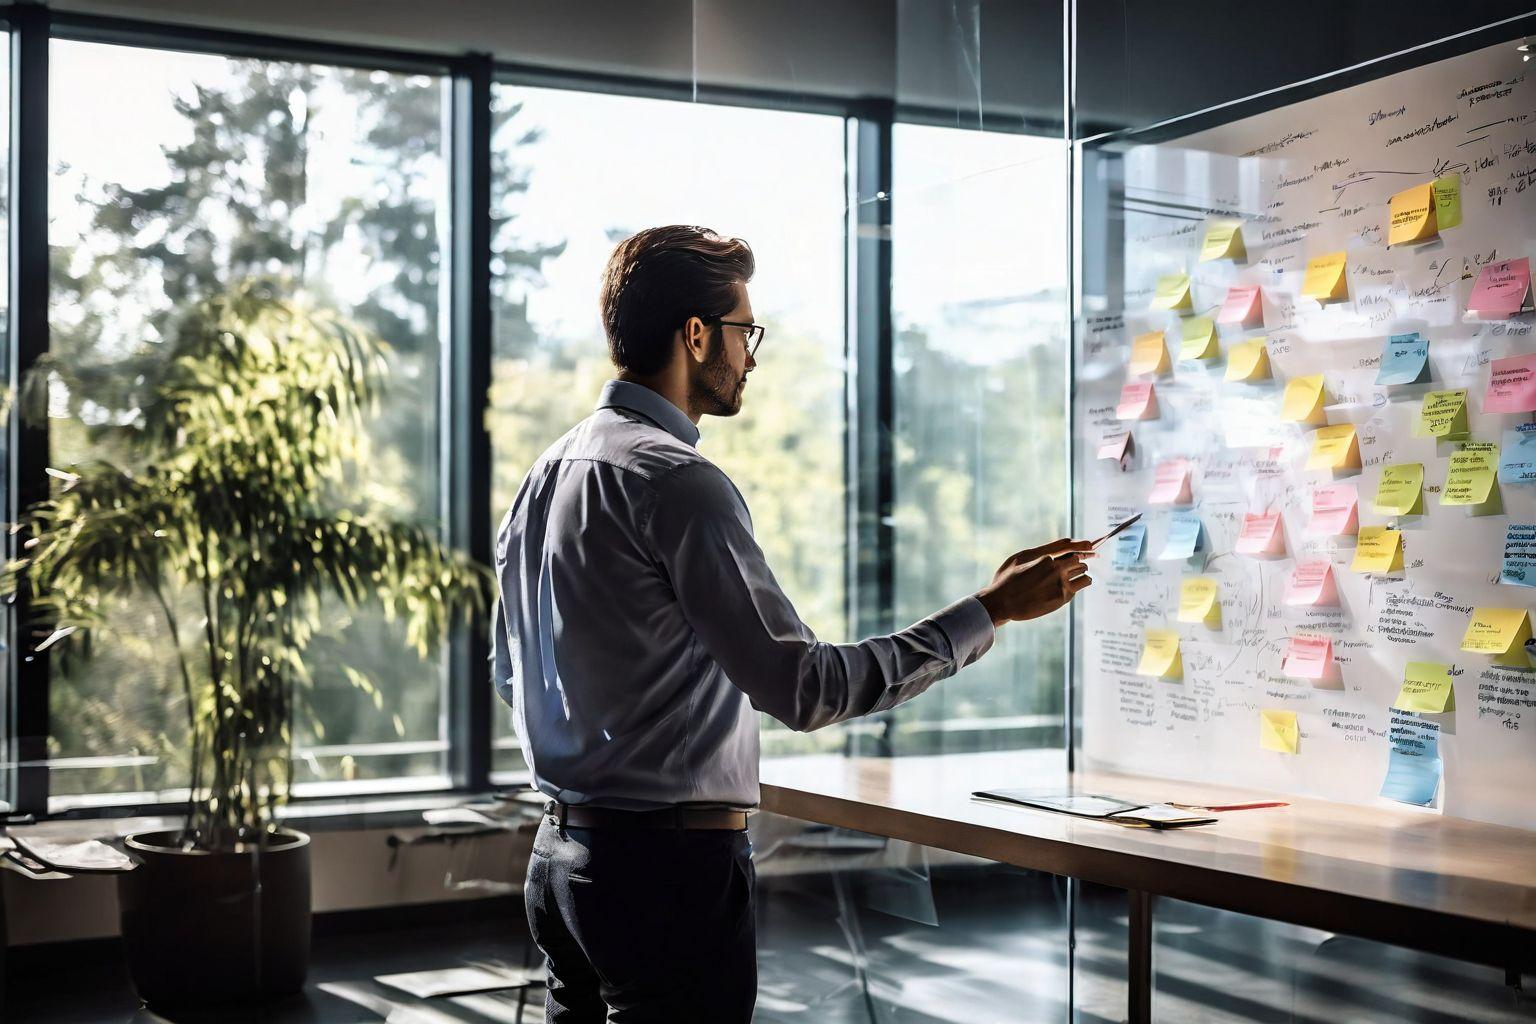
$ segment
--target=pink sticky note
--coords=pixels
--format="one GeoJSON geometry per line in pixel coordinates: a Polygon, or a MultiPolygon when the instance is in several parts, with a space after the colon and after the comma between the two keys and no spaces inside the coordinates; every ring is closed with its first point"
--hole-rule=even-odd
{"type": "Polygon", "coordinates": [[[1358,533],[1358,498],[1356,486],[1352,484],[1341,484],[1316,488],[1313,493],[1310,532],[1315,536],[1328,536],[1351,535],[1358,533]]]}
{"type": "Polygon", "coordinates": [[[1168,504],[1183,505],[1192,503],[1191,480],[1191,467],[1189,461],[1183,458],[1176,458],[1163,461],[1156,468],[1154,484],[1148,498],[1149,504],[1168,504]]]}
{"type": "Polygon", "coordinates": [[[1524,307],[1531,285],[1529,257],[1488,264],[1479,274],[1467,303],[1468,310],[1480,316],[1497,318],[1514,315],[1524,307]]]}
{"type": "Polygon", "coordinates": [[[1484,411],[1491,413],[1511,413],[1536,411],[1536,354],[1526,354],[1492,361],[1490,381],[1484,400],[1484,411]]]}
{"type": "Polygon", "coordinates": [[[1110,460],[1122,462],[1129,456],[1133,449],[1133,442],[1131,432],[1126,430],[1108,434],[1102,440],[1098,450],[1097,459],[1102,460],[1110,460]]]}
{"type": "Polygon", "coordinates": [[[1254,555],[1275,554],[1284,553],[1283,533],[1280,529],[1281,517],[1279,511],[1245,515],[1234,550],[1238,553],[1254,555]]]}
{"type": "Polygon", "coordinates": [[[1337,593],[1331,565],[1328,561],[1316,561],[1297,564],[1288,581],[1283,602],[1288,605],[1337,605],[1337,593]]]}
{"type": "Polygon", "coordinates": [[[1217,317],[1217,323],[1222,325],[1235,324],[1247,324],[1261,315],[1261,295],[1259,286],[1235,286],[1230,288],[1217,317]]]}
{"type": "Polygon", "coordinates": [[[1282,671],[1287,676],[1317,680],[1325,678],[1333,663],[1332,640],[1326,637],[1292,636],[1282,662],[1282,671]]]}
{"type": "Polygon", "coordinates": [[[1154,419],[1159,415],[1153,383],[1149,381],[1134,381],[1125,384],[1122,390],[1116,412],[1117,419],[1124,420],[1154,419]]]}

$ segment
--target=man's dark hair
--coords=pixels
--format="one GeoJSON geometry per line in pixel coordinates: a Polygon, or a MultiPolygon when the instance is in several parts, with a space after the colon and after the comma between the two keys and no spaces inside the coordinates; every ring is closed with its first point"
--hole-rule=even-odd
{"type": "Polygon", "coordinates": [[[694,315],[709,323],[724,318],[737,303],[733,285],[751,280],[756,263],[748,243],[738,238],[724,238],[709,229],[690,225],[671,225],[644,230],[621,242],[609,259],[604,273],[601,295],[602,318],[612,361],[620,369],[644,376],[661,371],[671,359],[671,335],[694,315]]]}

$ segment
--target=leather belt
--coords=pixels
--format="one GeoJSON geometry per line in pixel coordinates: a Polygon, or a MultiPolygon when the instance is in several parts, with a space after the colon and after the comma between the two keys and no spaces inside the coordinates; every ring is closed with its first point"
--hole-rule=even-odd
{"type": "Polygon", "coordinates": [[[742,830],[747,828],[747,812],[739,810],[674,806],[644,811],[562,804],[552,801],[545,804],[545,816],[549,823],[558,827],[632,829],[742,830]]]}

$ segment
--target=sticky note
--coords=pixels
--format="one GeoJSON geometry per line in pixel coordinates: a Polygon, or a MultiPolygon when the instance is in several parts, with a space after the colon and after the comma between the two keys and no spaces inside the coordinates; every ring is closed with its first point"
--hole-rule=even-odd
{"type": "Polygon", "coordinates": [[[1510,524],[1507,530],[1501,564],[1500,583],[1517,586],[1536,587],[1536,524],[1510,524]]]}
{"type": "Polygon", "coordinates": [[[1180,360],[1204,360],[1219,357],[1220,350],[1213,321],[1207,317],[1192,317],[1182,322],[1181,330],[1180,360]]]}
{"type": "Polygon", "coordinates": [[[1170,372],[1171,366],[1162,331],[1141,333],[1133,339],[1128,367],[1128,372],[1133,375],[1162,375],[1170,372]]]}
{"type": "Polygon", "coordinates": [[[1352,571],[1366,573],[1387,573],[1404,569],[1401,544],[1402,532],[1379,526],[1360,527],[1356,551],[1351,567],[1352,571]]]}
{"type": "Polygon", "coordinates": [[[1499,472],[1499,481],[1509,484],[1525,484],[1536,483],[1536,423],[1524,424],[1505,431],[1503,435],[1502,454],[1499,472]]]}
{"type": "Polygon", "coordinates": [[[1118,568],[1124,568],[1140,564],[1143,560],[1147,528],[1145,523],[1136,523],[1124,530],[1114,538],[1113,565],[1118,568]]]}
{"type": "Polygon", "coordinates": [[[1313,493],[1310,526],[1310,534],[1323,537],[1352,535],[1358,532],[1358,496],[1356,487],[1350,483],[1316,488],[1313,493]]]}
{"type": "Polygon", "coordinates": [[[1492,493],[1498,466],[1498,446],[1490,443],[1470,443],[1452,455],[1449,461],[1448,474],[1440,499],[1441,505],[1481,505],[1488,502],[1492,493]]]}
{"type": "Polygon", "coordinates": [[[1230,287],[1215,321],[1221,325],[1232,325],[1251,326],[1262,320],[1262,300],[1260,287],[1256,285],[1236,285],[1230,287]]]}
{"type": "Polygon", "coordinates": [[[1288,754],[1297,754],[1299,733],[1295,711],[1264,709],[1260,711],[1260,743],[1262,749],[1288,754]]]}
{"type": "Polygon", "coordinates": [[[1461,179],[1459,173],[1452,173],[1436,179],[1432,184],[1435,206],[1437,229],[1441,231],[1460,225],[1462,219],[1461,202],[1461,179]]]}
{"type": "Polygon", "coordinates": [[[1148,629],[1145,634],[1144,646],[1136,674],[1166,678],[1182,678],[1182,661],[1178,634],[1171,630],[1148,629]]]}
{"type": "Polygon", "coordinates": [[[1429,382],[1429,340],[1416,332],[1390,336],[1385,344],[1376,381],[1377,385],[1402,385],[1429,382]]]}
{"type": "Polygon", "coordinates": [[[1484,411],[1488,413],[1515,413],[1536,411],[1536,354],[1527,354],[1494,360],[1491,366],[1490,380],[1483,404],[1484,411]]]}
{"type": "Polygon", "coordinates": [[[1284,603],[1290,606],[1330,606],[1338,604],[1338,597],[1331,564],[1325,560],[1299,563],[1293,570],[1286,587],[1284,603]]]}
{"type": "Polygon", "coordinates": [[[1340,251],[1312,258],[1307,264],[1301,293],[1303,297],[1315,299],[1321,302],[1348,297],[1346,271],[1347,252],[1340,251]]]}
{"type": "Polygon", "coordinates": [[[1281,665],[1283,674],[1290,677],[1318,680],[1327,678],[1334,662],[1331,638],[1313,636],[1293,635],[1289,640],[1281,665]]]}
{"type": "Polygon", "coordinates": [[[1189,623],[1204,623],[1213,627],[1220,624],[1220,607],[1218,603],[1218,581],[1208,577],[1190,577],[1184,579],[1181,584],[1177,621],[1189,623]]]}
{"type": "Polygon", "coordinates": [[[1441,713],[1455,710],[1454,691],[1450,667],[1443,664],[1423,662],[1411,662],[1406,665],[1400,691],[1392,705],[1397,710],[1421,713],[1441,713]]]}
{"type": "Polygon", "coordinates": [[[1188,274],[1163,275],[1158,280],[1151,308],[1155,310],[1189,310],[1193,308],[1188,274]]]}
{"type": "Polygon", "coordinates": [[[1158,418],[1159,412],[1153,383],[1147,381],[1135,381],[1126,383],[1122,389],[1116,412],[1117,418],[1121,420],[1141,420],[1158,418]]]}
{"type": "Polygon", "coordinates": [[[1326,423],[1324,377],[1321,373],[1292,379],[1287,384],[1283,397],[1281,417],[1284,421],[1308,424],[1326,423]]]}
{"type": "Polygon", "coordinates": [[[1436,207],[1432,183],[1424,183],[1399,192],[1391,197],[1389,204],[1389,224],[1388,245],[1392,246],[1423,241],[1433,238],[1437,235],[1436,207]]]}
{"type": "Polygon", "coordinates": [[[1531,278],[1529,257],[1490,263],[1481,270],[1467,302],[1468,311],[1480,319],[1504,319],[1515,315],[1530,306],[1531,278]]]}
{"type": "Polygon", "coordinates": [[[1350,423],[1330,426],[1321,426],[1313,435],[1313,446],[1306,465],[1307,470],[1320,470],[1358,469],[1361,465],[1360,455],[1355,426],[1350,423]]]}
{"type": "Polygon", "coordinates": [[[1439,726],[1435,723],[1421,720],[1409,715],[1392,714],[1389,728],[1390,747],[1387,773],[1380,792],[1382,797],[1424,807],[1432,803],[1442,776],[1442,761],[1438,752],[1439,726]]]}
{"type": "Polygon", "coordinates": [[[1527,608],[1499,608],[1479,607],[1474,609],[1472,617],[1462,642],[1461,649],[1468,652],[1493,655],[1496,663],[1519,667],[1530,667],[1530,659],[1523,646],[1532,639],[1532,629],[1527,608]]]}
{"type": "Polygon", "coordinates": [[[1267,379],[1271,376],[1265,338],[1255,338],[1236,344],[1229,350],[1225,379],[1229,381],[1253,381],[1267,379]]]}
{"type": "Polygon", "coordinates": [[[1203,527],[1197,515],[1193,513],[1177,513],[1170,517],[1168,537],[1158,559],[1163,561],[1186,559],[1193,557],[1203,546],[1203,527]]]}
{"type": "Polygon", "coordinates": [[[1210,225],[1205,235],[1199,259],[1202,262],[1228,258],[1241,261],[1247,257],[1239,223],[1218,223],[1210,225]]]}
{"type": "Polygon", "coordinates": [[[1456,436],[1469,432],[1466,403],[1467,391],[1462,389],[1456,390],[1430,392],[1424,398],[1414,436],[1439,438],[1456,436]]]}
{"type": "Polygon", "coordinates": [[[1417,515],[1423,513],[1422,500],[1422,491],[1424,468],[1421,463],[1398,463],[1383,467],[1374,502],[1374,511],[1390,515],[1417,515]]]}
{"type": "Polygon", "coordinates": [[[1251,513],[1244,516],[1234,549],[1236,553],[1254,555],[1275,555],[1284,553],[1284,535],[1281,526],[1281,514],[1277,511],[1260,513],[1251,513]]]}
{"type": "Polygon", "coordinates": [[[1127,430],[1108,433],[1101,441],[1097,453],[1097,460],[1111,460],[1123,463],[1133,452],[1134,444],[1131,432],[1127,430]]]}
{"type": "Polygon", "coordinates": [[[1153,487],[1148,497],[1148,503],[1155,505],[1186,505],[1192,503],[1191,478],[1192,467],[1188,459],[1181,458],[1172,458],[1159,463],[1155,472],[1153,487]]]}

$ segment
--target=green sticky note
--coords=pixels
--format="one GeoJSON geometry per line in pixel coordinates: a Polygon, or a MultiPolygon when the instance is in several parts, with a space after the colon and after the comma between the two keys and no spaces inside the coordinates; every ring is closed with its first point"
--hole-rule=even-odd
{"type": "Polygon", "coordinates": [[[1424,437],[1451,437],[1468,433],[1468,421],[1466,403],[1467,391],[1457,390],[1430,392],[1424,398],[1415,436],[1424,437]]]}
{"type": "Polygon", "coordinates": [[[1452,173],[1436,179],[1433,183],[1433,193],[1436,209],[1437,228],[1441,230],[1459,225],[1462,219],[1461,204],[1461,181],[1459,173],[1452,173]]]}
{"type": "Polygon", "coordinates": [[[1441,713],[1455,710],[1454,690],[1449,666],[1435,663],[1411,662],[1406,665],[1402,686],[1393,706],[1399,710],[1426,713],[1441,713]]]}
{"type": "Polygon", "coordinates": [[[1424,468],[1421,463],[1393,464],[1383,467],[1376,495],[1374,508],[1376,512],[1392,515],[1422,515],[1422,491],[1424,468]]]}

